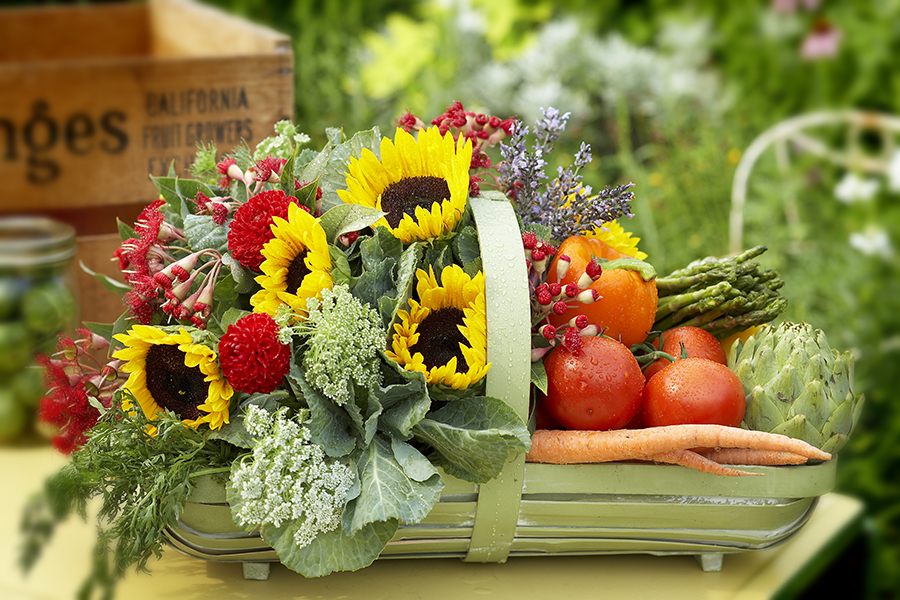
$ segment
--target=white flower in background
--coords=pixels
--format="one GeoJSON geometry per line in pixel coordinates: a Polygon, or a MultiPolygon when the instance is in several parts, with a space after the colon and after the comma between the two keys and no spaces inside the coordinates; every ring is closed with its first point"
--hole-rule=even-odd
{"type": "Polygon", "coordinates": [[[871,178],[864,179],[851,172],[847,172],[835,188],[834,194],[837,199],[846,204],[852,204],[856,202],[866,202],[871,200],[879,190],[880,184],[878,180],[871,178]]]}
{"type": "Polygon", "coordinates": [[[869,225],[864,231],[851,234],[849,238],[849,242],[852,247],[869,256],[878,256],[884,258],[889,258],[893,255],[894,250],[889,237],[887,231],[875,225],[869,225]]]}
{"type": "Polygon", "coordinates": [[[295,420],[286,416],[286,406],[273,414],[256,406],[250,405],[245,416],[245,427],[256,442],[251,456],[232,469],[231,483],[242,499],[234,516],[240,525],[258,527],[269,524],[279,528],[283,522],[294,521],[299,524],[293,538],[298,547],[305,547],[320,533],[334,530],[341,525],[341,516],[348,492],[354,483],[354,474],[350,468],[336,460],[326,457],[322,448],[311,441],[311,433],[304,423],[309,411],[302,411],[295,420]]]}
{"type": "Polygon", "coordinates": [[[886,172],[888,189],[892,192],[900,192],[900,151],[896,151],[891,158],[887,166],[886,172]]]}

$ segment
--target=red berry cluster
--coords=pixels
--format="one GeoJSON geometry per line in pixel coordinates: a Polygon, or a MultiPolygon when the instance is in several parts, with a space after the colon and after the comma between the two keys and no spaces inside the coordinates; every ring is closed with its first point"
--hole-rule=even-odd
{"type": "MultiPolygon", "coordinates": [[[[480,194],[479,183],[483,179],[474,173],[489,170],[493,163],[484,151],[485,147],[494,146],[510,133],[514,122],[513,118],[502,120],[498,117],[464,110],[461,101],[454,101],[444,112],[431,120],[430,124],[437,127],[442,135],[452,132],[456,140],[459,136],[472,141],[473,150],[470,167],[470,195],[480,194]]],[[[396,121],[397,125],[410,133],[423,129],[426,124],[419,118],[408,111],[396,121]]]]}
{"type": "MultiPolygon", "coordinates": [[[[547,322],[547,317],[552,313],[558,316],[565,314],[570,308],[569,302],[588,304],[600,299],[599,292],[589,286],[603,273],[599,262],[592,261],[586,269],[586,274],[578,280],[564,285],[556,282],[548,283],[544,281],[548,262],[557,252],[557,248],[539,238],[532,232],[526,232],[521,235],[525,251],[529,282],[532,291],[531,298],[533,332],[539,337],[550,342],[549,346],[540,345],[532,350],[532,360],[540,360],[558,341],[576,354],[581,346],[581,338],[585,336],[597,335],[598,331],[595,325],[591,325],[587,316],[582,314],[576,315],[566,324],[560,327],[556,327],[547,322]]],[[[556,262],[557,279],[562,279],[571,261],[566,255],[559,255],[556,262]]]]}

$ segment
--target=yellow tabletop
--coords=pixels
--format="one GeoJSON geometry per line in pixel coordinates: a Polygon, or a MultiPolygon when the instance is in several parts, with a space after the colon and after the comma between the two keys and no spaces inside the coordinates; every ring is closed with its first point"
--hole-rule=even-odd
{"type": "MultiPolygon", "coordinates": [[[[608,556],[511,558],[504,564],[471,564],[454,558],[378,560],[371,566],[355,573],[338,573],[319,579],[307,579],[275,564],[267,581],[244,580],[240,563],[208,563],[167,548],[160,560],[150,562],[151,574],[130,573],[120,584],[118,598],[125,600],[167,599],[174,600],[284,599],[455,600],[483,597],[520,599],[595,598],[737,599],[750,600],[769,598],[792,585],[821,563],[823,554],[837,551],[860,525],[863,512],[861,501],[832,492],[822,497],[809,522],[785,543],[767,550],[727,554],[720,572],[703,572],[693,556],[616,555],[608,556]]],[[[46,476],[63,466],[65,459],[49,448],[0,449],[0,471],[5,488],[0,495],[0,515],[0,600],[71,600],[88,570],[89,555],[93,545],[94,524],[74,520],[63,525],[40,562],[28,577],[23,577],[16,564],[19,543],[18,522],[25,499],[39,487],[46,476]]]]}

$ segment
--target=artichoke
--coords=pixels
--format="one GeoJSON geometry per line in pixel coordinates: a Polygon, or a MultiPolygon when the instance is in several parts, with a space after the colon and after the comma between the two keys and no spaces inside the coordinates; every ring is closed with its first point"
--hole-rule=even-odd
{"type": "Polygon", "coordinates": [[[803,440],[827,452],[835,453],[845,445],[859,418],[865,397],[852,391],[853,358],[850,352],[840,353],[830,347],[824,333],[805,323],[784,322],[779,325],[762,327],[743,343],[738,342],[732,347],[728,363],[744,385],[747,404],[743,428],[778,433],[803,440]]]}

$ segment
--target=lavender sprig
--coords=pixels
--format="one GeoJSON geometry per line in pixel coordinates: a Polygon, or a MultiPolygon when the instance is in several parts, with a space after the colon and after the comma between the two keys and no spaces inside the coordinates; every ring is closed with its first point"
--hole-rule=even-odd
{"type": "Polygon", "coordinates": [[[520,121],[515,121],[509,145],[501,144],[501,153],[504,160],[499,166],[502,185],[511,192],[516,202],[516,211],[526,227],[539,225],[549,230],[551,240],[558,242],[571,235],[591,230],[595,227],[603,227],[603,223],[625,216],[631,217],[630,203],[635,196],[628,189],[634,186],[630,183],[612,188],[608,187],[594,196],[590,187],[583,185],[580,170],[592,160],[589,145],[583,142],[575,155],[573,165],[567,168],[558,167],[556,179],[549,182],[544,190],[540,190],[543,180],[548,179],[543,169],[547,164],[545,158],[553,149],[556,140],[565,128],[570,113],[561,114],[556,108],[541,109],[543,117],[535,122],[535,141],[529,153],[526,142],[529,131],[520,121]]]}
{"type": "Polygon", "coordinates": [[[621,217],[632,217],[630,205],[634,198],[634,194],[629,189],[633,187],[634,183],[629,183],[614,187],[608,186],[595,195],[591,196],[589,187],[576,190],[563,198],[568,198],[569,202],[564,205],[560,205],[550,216],[546,224],[551,230],[553,239],[562,240],[569,236],[592,230],[596,227],[606,230],[603,224],[621,217]]]}

